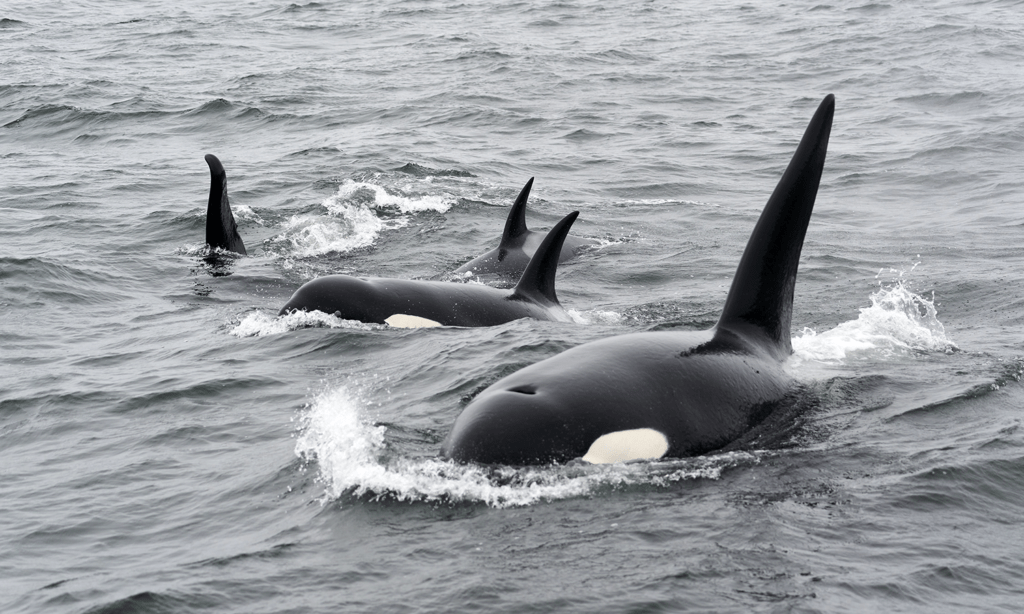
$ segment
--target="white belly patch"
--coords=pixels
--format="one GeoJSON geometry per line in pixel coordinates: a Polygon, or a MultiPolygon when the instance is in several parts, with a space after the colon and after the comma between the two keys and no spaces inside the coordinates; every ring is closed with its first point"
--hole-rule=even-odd
{"type": "Polygon", "coordinates": [[[614,432],[603,435],[594,441],[582,459],[593,464],[607,464],[611,463],[660,458],[668,451],[669,445],[668,441],[664,434],[656,430],[648,428],[642,428],[614,432]]]}
{"type": "Polygon", "coordinates": [[[393,314],[384,320],[389,326],[397,328],[413,328],[436,327],[443,326],[438,322],[417,316],[405,314],[393,314]]]}

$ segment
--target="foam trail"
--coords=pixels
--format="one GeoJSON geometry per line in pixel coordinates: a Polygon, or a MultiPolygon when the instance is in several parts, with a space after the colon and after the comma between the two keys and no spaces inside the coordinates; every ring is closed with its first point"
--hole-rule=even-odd
{"type": "Polygon", "coordinates": [[[832,329],[819,334],[808,327],[792,340],[795,356],[800,359],[827,362],[839,362],[855,359],[876,360],[919,352],[949,352],[958,350],[956,345],[946,334],[943,326],[939,320],[934,302],[910,291],[902,279],[889,287],[882,287],[870,296],[871,306],[861,309],[857,319],[843,323],[832,329]]]}
{"type": "Polygon", "coordinates": [[[437,458],[408,458],[388,448],[385,427],[373,424],[360,415],[365,402],[351,386],[340,386],[316,395],[301,417],[301,427],[296,443],[296,455],[308,462],[315,461],[319,467],[319,479],[325,486],[324,503],[347,496],[414,501],[478,502],[497,508],[529,505],[544,501],[584,496],[601,489],[638,485],[662,486],[683,480],[717,479],[727,467],[758,462],[758,456],[747,453],[734,453],[692,459],[594,466],[579,462],[561,466],[520,468],[461,465],[437,458]]]}
{"type": "Polygon", "coordinates": [[[281,316],[273,316],[258,311],[247,314],[229,333],[237,337],[254,337],[285,333],[296,329],[317,327],[326,328],[344,328],[360,330],[370,330],[383,328],[384,326],[343,319],[315,310],[313,311],[297,311],[281,316]]]}

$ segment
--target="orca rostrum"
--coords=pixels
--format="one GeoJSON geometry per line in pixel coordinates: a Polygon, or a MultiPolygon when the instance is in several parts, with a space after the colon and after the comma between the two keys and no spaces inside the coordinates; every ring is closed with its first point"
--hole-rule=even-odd
{"type": "Polygon", "coordinates": [[[282,316],[298,310],[323,312],[345,319],[403,327],[458,326],[468,327],[497,325],[522,318],[568,322],[572,320],[558,302],[555,291],[555,277],[562,245],[579,212],[573,212],[558,222],[543,240],[514,288],[510,291],[479,284],[383,278],[361,278],[345,275],[328,275],[311,280],[299,288],[280,311],[282,316]]]}
{"type": "MultiPolygon", "coordinates": [[[[447,277],[473,277],[487,281],[506,282],[515,283],[520,277],[544,238],[545,233],[529,230],[526,223],[526,205],[535,179],[531,177],[522,189],[511,208],[498,246],[464,264],[451,273],[447,277]]],[[[559,262],[564,262],[574,257],[582,247],[597,243],[594,240],[569,236],[563,243],[559,257],[559,262]]]]}
{"type": "Polygon", "coordinates": [[[217,248],[243,255],[247,253],[242,240],[238,232],[236,223],[229,204],[225,169],[218,158],[212,154],[206,154],[205,159],[209,166],[211,174],[211,182],[207,213],[206,236],[206,242],[212,250],[217,248]]]}
{"type": "Polygon", "coordinates": [[[458,461],[520,465],[558,463],[578,459],[595,463],[692,456],[714,451],[735,441],[783,405],[797,384],[782,368],[792,350],[790,333],[793,295],[801,249],[822,173],[834,110],[834,97],[829,94],[818,107],[789,165],[764,208],[741,259],[718,324],[704,332],[673,331],[626,334],[580,345],[505,377],[484,390],[462,411],[442,446],[441,456],[458,461]]]}

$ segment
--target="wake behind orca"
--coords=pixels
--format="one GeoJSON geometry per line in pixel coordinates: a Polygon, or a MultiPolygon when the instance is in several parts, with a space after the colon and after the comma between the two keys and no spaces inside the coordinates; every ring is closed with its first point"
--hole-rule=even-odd
{"type": "MultiPolygon", "coordinates": [[[[528,230],[526,223],[526,205],[535,179],[530,177],[513,204],[508,216],[498,247],[464,264],[448,275],[448,277],[463,277],[472,276],[485,281],[502,281],[515,283],[520,277],[543,240],[544,233],[528,230]]],[[[566,237],[560,252],[559,262],[564,262],[574,257],[581,247],[597,243],[593,240],[576,237],[566,237]]]]}
{"type": "Polygon", "coordinates": [[[311,311],[316,310],[346,319],[401,327],[446,326],[492,326],[527,317],[543,320],[572,321],[557,301],[554,282],[563,242],[579,212],[573,212],[557,223],[543,240],[514,289],[510,292],[479,284],[375,278],[367,279],[341,275],[330,275],[314,279],[300,287],[278,314],[284,315],[297,310],[311,311]]]}
{"type": "Polygon", "coordinates": [[[793,295],[800,253],[822,173],[834,110],[834,98],[830,93],[817,108],[790,163],[761,214],[739,264],[721,316],[715,327],[704,332],[647,332],[622,335],[587,343],[525,368],[496,382],[474,399],[459,416],[443,444],[441,455],[455,461],[522,465],[563,462],[578,458],[597,463],[698,455],[718,449],[742,436],[783,404],[796,382],[783,371],[783,362],[792,352],[790,331],[793,295]]]}

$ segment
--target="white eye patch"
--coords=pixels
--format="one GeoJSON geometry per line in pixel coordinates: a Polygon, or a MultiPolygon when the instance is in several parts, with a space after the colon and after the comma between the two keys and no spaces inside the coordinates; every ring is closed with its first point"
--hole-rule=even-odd
{"type": "Polygon", "coordinates": [[[384,320],[389,326],[397,328],[413,328],[436,327],[443,326],[438,322],[417,316],[403,314],[393,314],[384,320]]]}
{"type": "Polygon", "coordinates": [[[656,430],[648,428],[641,428],[614,432],[603,435],[594,441],[582,459],[593,464],[605,464],[628,461],[660,458],[668,451],[669,445],[668,441],[664,434],[656,430]]]}

